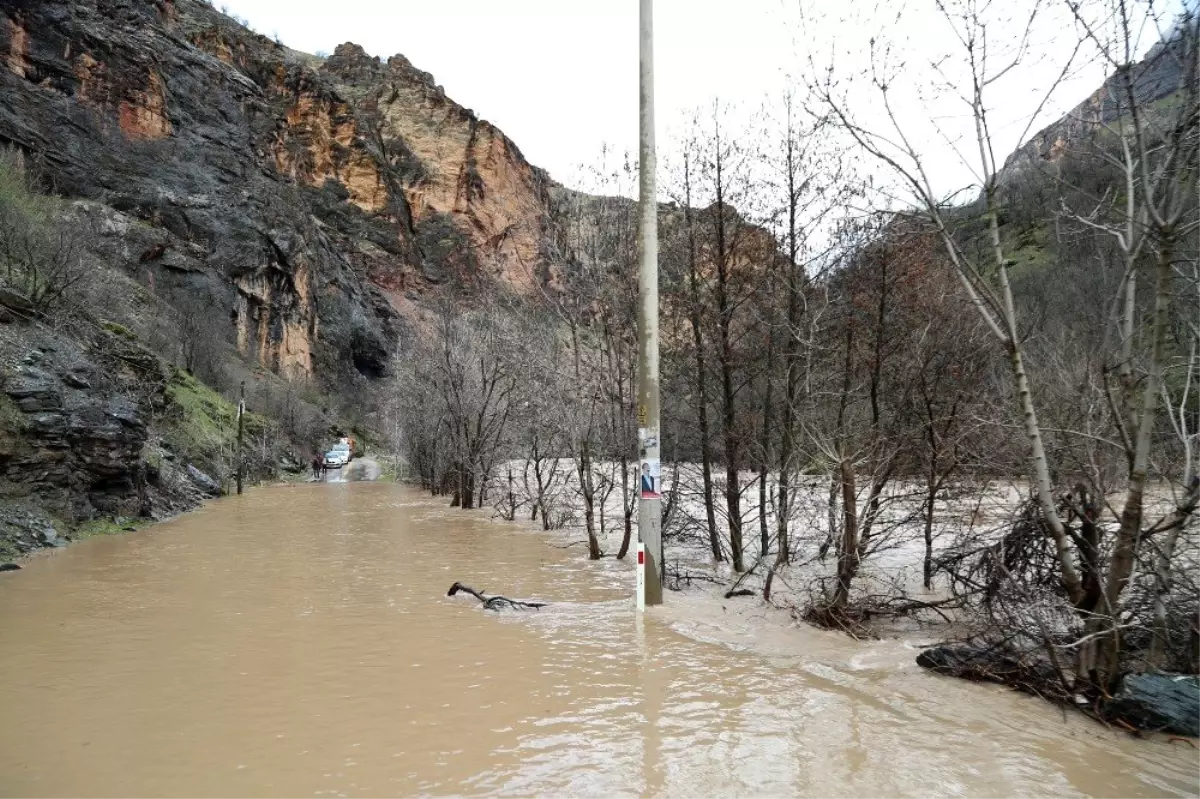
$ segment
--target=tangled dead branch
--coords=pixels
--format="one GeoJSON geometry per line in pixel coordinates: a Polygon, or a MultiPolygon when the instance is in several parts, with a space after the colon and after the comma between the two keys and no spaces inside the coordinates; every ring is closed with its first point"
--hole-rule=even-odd
{"type": "Polygon", "coordinates": [[[986,608],[1000,599],[1006,585],[1013,575],[1020,575],[1024,589],[1038,589],[1054,595],[1065,595],[1053,547],[1053,541],[1036,503],[1031,500],[1023,504],[1015,521],[998,541],[980,542],[984,534],[955,548],[937,561],[937,570],[949,575],[952,589],[959,597],[978,596],[986,608]]]}
{"type": "Polygon", "coordinates": [[[480,601],[485,609],[499,611],[506,607],[517,610],[533,609],[538,610],[547,605],[547,603],[515,600],[499,595],[489,596],[459,582],[455,582],[448,591],[447,596],[453,596],[460,591],[470,594],[480,601]]]}

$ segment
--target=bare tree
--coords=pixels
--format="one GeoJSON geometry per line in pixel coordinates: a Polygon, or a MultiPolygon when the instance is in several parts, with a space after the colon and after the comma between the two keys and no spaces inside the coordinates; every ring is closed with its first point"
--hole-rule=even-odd
{"type": "Polygon", "coordinates": [[[713,479],[712,435],[709,414],[705,333],[702,321],[706,300],[702,297],[699,260],[697,248],[697,224],[692,202],[694,142],[688,142],[683,153],[682,186],[682,198],[687,249],[687,296],[688,318],[692,334],[695,372],[696,409],[699,435],[705,516],[709,544],[714,561],[720,562],[724,560],[716,519],[713,479]]]}
{"type": "MultiPolygon", "coordinates": [[[[1113,37],[1099,33],[1087,6],[1075,2],[1069,6],[1084,33],[1076,52],[1090,39],[1105,55],[1116,72],[1110,83],[1123,106],[1117,116],[1118,146],[1127,179],[1118,226],[1076,211],[1073,218],[1100,226],[1116,236],[1129,264],[1118,296],[1104,308],[1120,329],[1114,396],[1111,425],[1128,462],[1122,507],[1112,509],[1116,529],[1110,546],[1101,545],[1108,528],[1099,519],[1104,497],[1091,490],[1070,495],[1061,503],[1055,490],[1056,465],[1050,459],[1027,364],[1029,352],[1010,272],[1013,262],[1001,228],[1003,172],[995,157],[993,108],[984,97],[1028,56],[1042,6],[1037,4],[999,64],[995,57],[1004,50],[990,21],[1000,8],[975,0],[937,4],[958,52],[958,61],[942,60],[929,65],[929,73],[942,78],[941,88],[962,100],[974,125],[975,175],[982,192],[976,210],[984,222],[986,247],[974,253],[959,231],[962,214],[945,202],[932,185],[926,159],[893,101],[899,76],[895,63],[889,68],[886,47],[876,46],[870,76],[885,122],[882,127],[861,123],[828,73],[815,86],[829,110],[858,145],[892,169],[939,234],[959,282],[1008,361],[1026,440],[1038,517],[1053,544],[1059,583],[1082,625],[1078,639],[1065,645],[1043,635],[1048,656],[1058,661],[1056,648],[1075,653],[1074,674],[1077,690],[1104,695],[1119,677],[1122,648],[1121,602],[1142,545],[1185,524],[1197,505],[1197,484],[1183,485],[1172,509],[1156,522],[1145,522],[1146,495],[1169,357],[1166,344],[1181,254],[1179,234],[1195,235],[1194,184],[1197,146],[1197,35],[1194,15],[1186,15],[1163,54],[1180,62],[1173,104],[1150,126],[1151,111],[1138,95],[1139,65],[1133,62],[1137,29],[1154,18],[1154,8],[1117,0],[1096,15],[1115,27],[1113,37]],[[1143,334],[1136,336],[1136,287],[1143,253],[1151,259],[1152,307],[1145,316],[1143,334]]],[[[1072,58],[1047,82],[1050,94],[1072,65],[1072,58]]]]}
{"type": "Polygon", "coordinates": [[[69,291],[87,276],[83,248],[73,224],[66,219],[67,208],[60,200],[37,192],[35,176],[19,153],[0,149],[0,277],[9,288],[24,296],[35,311],[44,312],[61,303],[69,291]]]}

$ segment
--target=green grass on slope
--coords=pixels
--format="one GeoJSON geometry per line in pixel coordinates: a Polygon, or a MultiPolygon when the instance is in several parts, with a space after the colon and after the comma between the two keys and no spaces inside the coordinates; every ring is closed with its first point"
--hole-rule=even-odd
{"type": "Polygon", "coordinates": [[[94,519],[76,526],[70,533],[70,539],[77,541],[104,535],[112,535],[129,532],[129,528],[140,529],[156,523],[154,519],[132,518],[124,518],[118,523],[117,519],[111,517],[94,519]]]}
{"type": "MultiPolygon", "coordinates": [[[[210,472],[214,478],[221,479],[228,471],[233,461],[237,435],[237,405],[184,371],[175,369],[167,388],[167,396],[170,401],[163,438],[171,450],[195,462],[197,467],[210,472]]],[[[269,420],[258,414],[247,412],[244,421],[245,436],[249,441],[271,432],[272,426],[269,420]]]]}
{"type": "Polygon", "coordinates": [[[1047,226],[1038,226],[1023,231],[1015,235],[1006,235],[1007,231],[1002,230],[1002,238],[1006,256],[1013,262],[1009,272],[1017,279],[1025,275],[1050,266],[1052,262],[1050,250],[1048,243],[1050,232],[1047,226]]]}

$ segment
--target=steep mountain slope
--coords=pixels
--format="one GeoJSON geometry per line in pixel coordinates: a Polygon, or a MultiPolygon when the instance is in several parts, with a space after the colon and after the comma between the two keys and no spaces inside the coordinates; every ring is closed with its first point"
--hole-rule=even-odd
{"type": "Polygon", "coordinates": [[[326,59],[296,53],[239,25],[200,0],[0,0],[0,146],[48,192],[58,195],[58,225],[71,233],[72,309],[53,317],[30,315],[1,270],[0,333],[0,543],[22,549],[47,543],[43,510],[68,523],[103,515],[169,514],[212,488],[193,468],[227,480],[233,464],[227,427],[239,380],[247,381],[251,406],[275,420],[255,419],[256,455],[250,474],[265,475],[289,452],[303,459],[387,372],[404,327],[438,296],[531,291],[555,275],[549,181],[502,132],[448,98],[434,80],[399,55],[382,61],[347,43],[326,59]],[[282,429],[302,411],[310,416],[304,436],[282,429]],[[180,369],[208,378],[224,399],[180,369]]]}
{"type": "Polygon", "coordinates": [[[501,132],[448,99],[431,78],[397,55],[383,64],[354,45],[343,45],[325,62],[293,52],[247,30],[197,0],[5,0],[0,6],[0,94],[0,141],[36,156],[60,194],[99,202],[116,212],[114,224],[148,226],[152,247],[127,253],[120,266],[141,281],[181,285],[185,296],[209,295],[241,352],[286,375],[331,380],[349,364],[368,378],[382,374],[394,342],[398,312],[438,283],[480,286],[493,278],[519,291],[549,270],[544,251],[548,181],[501,132]]]}
{"type": "MultiPolygon", "coordinates": [[[[1116,72],[1105,80],[1103,84],[1065,115],[1036,133],[1006,159],[1003,172],[1010,178],[1015,173],[1047,163],[1054,163],[1089,142],[1105,126],[1111,125],[1128,112],[1131,100],[1126,95],[1124,77],[1116,72]]],[[[1133,94],[1133,100],[1139,107],[1153,109],[1155,103],[1180,90],[1186,56],[1180,31],[1173,31],[1150,49],[1142,60],[1128,67],[1133,94]]]]}

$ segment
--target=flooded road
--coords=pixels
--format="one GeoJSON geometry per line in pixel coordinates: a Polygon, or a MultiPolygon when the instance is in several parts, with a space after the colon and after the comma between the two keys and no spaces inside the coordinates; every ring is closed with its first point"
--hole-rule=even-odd
{"type": "Polygon", "coordinates": [[[912,664],[914,652],[898,642],[857,643],[843,636],[763,622],[750,634],[711,601],[668,595],[670,604],[639,624],[631,607],[632,566],[607,559],[597,565],[522,528],[451,509],[411,489],[375,482],[257,489],[140,533],[91,540],[28,562],[24,571],[0,576],[0,795],[339,796],[435,794],[917,796],[1173,796],[1197,793],[1196,752],[1185,745],[1137,741],[1008,691],[931,676],[912,664]],[[483,611],[471,597],[444,595],[456,579],[486,591],[553,602],[543,611],[499,614],[483,611]]]}

